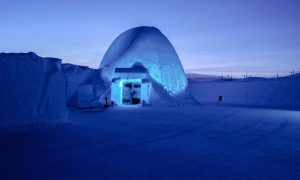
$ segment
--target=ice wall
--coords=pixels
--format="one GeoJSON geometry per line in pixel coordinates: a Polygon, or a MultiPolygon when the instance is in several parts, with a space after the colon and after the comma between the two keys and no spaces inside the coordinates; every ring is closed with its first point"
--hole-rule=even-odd
{"type": "Polygon", "coordinates": [[[268,79],[237,80],[233,81],[208,81],[204,82],[190,81],[189,84],[189,90],[196,100],[200,102],[209,103],[215,103],[228,104],[241,105],[254,106],[276,108],[283,108],[300,109],[300,77],[293,78],[289,77],[290,78],[268,79]],[[223,96],[222,102],[218,102],[218,96],[223,96]]]}
{"type": "Polygon", "coordinates": [[[18,125],[22,124],[35,123],[65,122],[67,117],[68,111],[65,105],[65,79],[60,69],[61,63],[61,59],[49,58],[42,58],[33,53],[1,53],[0,58],[0,126],[18,125]]]}
{"type": "Polygon", "coordinates": [[[187,87],[187,80],[179,58],[174,48],[168,39],[155,27],[138,27],[126,31],[116,38],[105,54],[100,65],[101,71],[101,77],[109,82],[110,82],[115,75],[115,68],[131,68],[135,63],[140,62],[144,67],[148,68],[149,74],[156,82],[163,85],[164,89],[172,95],[178,95],[184,93],[187,87]]]}
{"type": "Polygon", "coordinates": [[[81,66],[70,64],[62,64],[62,71],[66,79],[66,96],[67,106],[74,107],[78,106],[77,105],[78,95],[78,90],[80,85],[87,84],[94,84],[95,86],[100,83],[100,81],[99,70],[90,68],[85,66],[81,66]]]}

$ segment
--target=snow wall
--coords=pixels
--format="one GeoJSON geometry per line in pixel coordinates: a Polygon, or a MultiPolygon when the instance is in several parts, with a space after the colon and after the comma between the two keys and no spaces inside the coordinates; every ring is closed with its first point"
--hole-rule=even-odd
{"type": "Polygon", "coordinates": [[[88,67],[84,66],[80,66],[71,64],[62,64],[61,69],[65,77],[66,81],[66,102],[67,106],[72,107],[77,107],[78,105],[78,94],[80,87],[81,86],[90,85],[95,87],[96,90],[100,88],[95,86],[101,85],[100,81],[99,70],[97,69],[92,69],[88,67]]]}
{"type": "Polygon", "coordinates": [[[18,125],[36,123],[57,123],[66,122],[68,113],[68,111],[65,105],[65,78],[60,70],[61,66],[61,60],[54,58],[42,58],[31,52],[29,53],[1,53],[0,56],[0,114],[0,126],[18,125]]]}
{"type": "Polygon", "coordinates": [[[254,106],[272,108],[281,108],[296,109],[300,109],[300,78],[295,78],[289,77],[291,78],[267,79],[244,80],[224,81],[206,81],[202,82],[196,81],[190,81],[188,88],[192,95],[198,102],[207,103],[219,103],[239,105],[254,106]],[[219,102],[219,96],[222,96],[222,100],[223,101],[219,102]]]}

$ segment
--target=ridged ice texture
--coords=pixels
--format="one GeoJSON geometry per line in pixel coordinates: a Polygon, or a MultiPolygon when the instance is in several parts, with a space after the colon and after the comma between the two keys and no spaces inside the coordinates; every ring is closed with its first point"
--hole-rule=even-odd
{"type": "Polygon", "coordinates": [[[148,68],[149,74],[154,80],[163,85],[168,92],[173,95],[177,95],[183,93],[187,87],[187,80],[179,58],[174,48],[168,39],[155,27],[137,27],[126,31],[116,38],[111,45],[104,56],[100,66],[102,68],[101,74],[102,78],[107,78],[111,81],[115,75],[114,68],[128,68],[138,62],[142,63],[144,67],[148,68]]]}

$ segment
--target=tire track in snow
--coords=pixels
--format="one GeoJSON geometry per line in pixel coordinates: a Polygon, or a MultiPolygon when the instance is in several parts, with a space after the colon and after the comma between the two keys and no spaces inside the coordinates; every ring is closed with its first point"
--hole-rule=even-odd
{"type": "MultiPolygon", "coordinates": [[[[186,120],[186,114],[183,114],[182,117],[178,118],[178,116],[176,120],[169,121],[171,120],[163,121],[166,119],[161,119],[161,123],[150,126],[152,127],[147,127],[139,128],[138,130],[132,129],[128,129],[129,133],[123,134],[116,136],[115,136],[111,139],[108,140],[110,141],[116,139],[129,137],[134,136],[138,136],[158,132],[168,132],[176,129],[180,129],[186,126],[188,122],[189,123],[192,123],[192,119],[194,121],[198,121],[199,115],[200,114],[196,114],[191,117],[192,116],[187,116],[188,118],[188,120],[186,120]],[[135,130],[133,133],[132,130],[135,130]],[[197,120],[194,119],[198,118],[197,119],[197,120]]],[[[205,117],[213,115],[215,113],[210,112],[209,113],[203,114],[202,113],[200,117],[205,117]]],[[[206,119],[204,119],[207,121],[210,121],[206,119]]]]}
{"type": "MultiPolygon", "coordinates": [[[[220,133],[218,136],[214,137],[208,137],[209,140],[220,140],[225,138],[223,137],[233,136],[231,135],[239,134],[239,132],[241,132],[245,130],[249,129],[256,126],[257,125],[262,122],[262,119],[258,119],[251,123],[243,126],[239,128],[235,129],[232,130],[234,131],[228,132],[223,132],[220,136],[220,133]]],[[[239,113],[235,115],[239,115],[242,113],[239,113]]]]}
{"type": "Polygon", "coordinates": [[[143,146],[143,145],[159,141],[184,135],[200,129],[209,125],[214,124],[219,121],[223,120],[223,118],[231,118],[235,113],[230,112],[218,119],[213,121],[209,121],[205,123],[199,124],[198,126],[194,126],[187,128],[182,131],[178,132],[174,132],[154,137],[146,138],[147,139],[138,140],[138,142],[134,143],[129,143],[123,142],[115,144],[113,144],[109,147],[102,147],[96,148],[91,146],[99,146],[99,144],[95,144],[82,148],[85,149],[89,149],[89,151],[85,151],[85,156],[84,156],[80,158],[87,159],[96,158],[100,156],[104,156],[108,154],[114,153],[120,151],[124,151],[125,149],[129,149],[133,147],[143,146]]]}
{"type": "MultiPolygon", "coordinates": [[[[127,149],[159,141],[184,135],[188,133],[191,133],[205,127],[216,123],[225,119],[231,118],[235,113],[229,112],[224,113],[219,117],[215,120],[207,119],[207,116],[210,116],[215,113],[210,112],[205,114],[205,123],[200,123],[199,125],[195,125],[192,121],[201,121],[200,117],[203,117],[203,114],[196,114],[191,118],[189,115],[189,120],[179,120],[175,125],[171,121],[172,125],[169,128],[161,127],[161,124],[157,125],[156,127],[149,130],[147,135],[155,135],[153,136],[147,137],[143,139],[138,139],[135,137],[144,137],[145,131],[140,131],[137,133],[132,133],[126,137],[134,137],[134,141],[139,141],[135,143],[128,143],[124,141],[117,143],[114,142],[115,139],[124,139],[124,135],[120,135],[119,138],[114,137],[114,138],[98,141],[93,141],[88,143],[82,144],[79,146],[72,146],[71,148],[58,150],[50,152],[47,154],[43,153],[43,158],[49,158],[49,156],[55,157],[56,155],[61,153],[65,154],[69,156],[73,154],[77,154],[76,151],[80,152],[81,156],[81,159],[90,158],[95,158],[127,149]],[[105,147],[101,146],[105,143],[105,147]],[[159,135],[156,134],[159,132],[159,135]]],[[[149,128],[145,128],[146,130],[149,128]]]]}
{"type": "MultiPolygon", "coordinates": [[[[205,116],[203,117],[210,116],[214,113],[212,112],[207,113],[195,114],[192,119],[189,115],[189,120],[185,120],[184,117],[187,115],[182,113],[181,111],[179,115],[182,115],[182,118],[177,118],[176,121],[167,121],[167,124],[163,123],[168,126],[162,126],[161,122],[153,127],[149,128],[147,127],[138,129],[138,131],[136,131],[132,132],[132,128],[128,131],[133,133],[123,134],[109,138],[101,139],[94,139],[94,138],[90,140],[89,139],[83,142],[78,142],[70,147],[70,146],[66,149],[67,148],[63,146],[57,149],[53,149],[53,151],[44,152],[36,153],[36,156],[40,155],[44,157],[49,156],[54,156],[55,158],[55,154],[65,153],[68,154],[72,154],[74,150],[75,151],[82,151],[86,150],[86,152],[89,152],[89,149],[93,149],[94,147],[92,146],[99,146],[100,149],[102,145],[112,147],[116,146],[121,147],[125,147],[129,144],[125,142],[120,144],[113,144],[120,139],[126,140],[127,138],[134,137],[134,139],[138,139],[135,137],[143,137],[146,135],[148,136],[153,135],[149,138],[151,139],[153,139],[157,133],[161,133],[160,134],[159,138],[163,133],[162,137],[163,136],[169,137],[168,133],[173,132],[177,129],[182,129],[187,125],[185,124],[189,123],[200,115],[200,117],[205,116]]],[[[147,137],[142,140],[148,139],[150,139],[147,137]]],[[[96,150],[99,152],[99,149],[96,150]]],[[[206,119],[206,121],[210,121],[208,120],[206,119]]],[[[93,133],[97,133],[99,132],[95,132],[93,133]]],[[[137,140],[141,141],[140,139],[137,140]]]]}
{"type": "MultiPolygon", "coordinates": [[[[283,118],[285,119],[281,121],[276,127],[269,131],[263,133],[255,137],[238,144],[239,145],[233,145],[229,147],[226,150],[225,148],[221,150],[210,154],[210,155],[215,156],[217,156],[222,155],[223,157],[230,156],[232,155],[230,154],[237,154],[238,152],[242,152],[241,149],[247,148],[250,146],[256,145],[257,143],[261,143],[273,135],[278,134],[279,134],[287,127],[289,123],[286,117],[283,118]],[[226,153],[223,152],[228,152],[226,153]]],[[[267,119],[269,117],[264,117],[264,118],[257,121],[261,122],[267,119]]],[[[251,127],[256,127],[254,126],[258,124],[252,124],[251,127]]],[[[235,134],[233,131],[232,134],[235,134]]],[[[266,130],[265,128],[264,130],[266,130]]]]}
{"type": "Polygon", "coordinates": [[[247,147],[252,145],[255,144],[259,143],[265,140],[275,134],[279,134],[280,133],[287,127],[289,123],[287,119],[285,117],[284,120],[275,128],[268,132],[263,133],[255,138],[252,139],[238,145],[233,148],[235,148],[239,149],[247,147]]]}

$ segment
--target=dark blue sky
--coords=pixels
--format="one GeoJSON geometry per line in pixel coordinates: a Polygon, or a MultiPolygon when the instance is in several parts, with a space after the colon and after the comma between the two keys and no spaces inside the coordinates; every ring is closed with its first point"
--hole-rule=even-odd
{"type": "Polygon", "coordinates": [[[253,75],[271,75],[288,73],[292,70],[300,71],[300,1],[294,0],[183,0],[104,0],[60,0],[0,0],[0,51],[7,52],[24,52],[33,51],[42,56],[60,57],[63,61],[93,67],[98,67],[105,52],[113,40],[122,32],[133,27],[144,25],[155,26],[165,34],[173,44],[177,51],[184,67],[187,72],[196,72],[204,74],[224,74],[241,75],[247,72],[253,75]]]}

